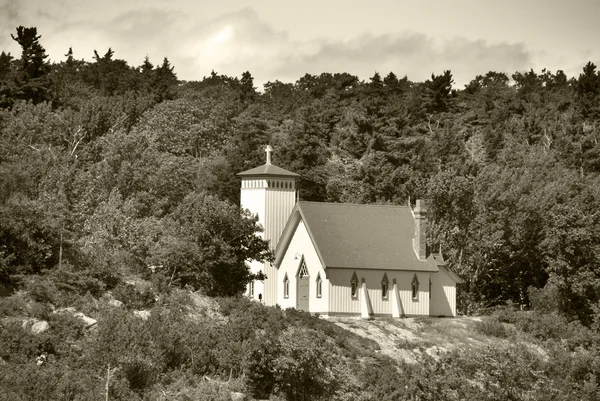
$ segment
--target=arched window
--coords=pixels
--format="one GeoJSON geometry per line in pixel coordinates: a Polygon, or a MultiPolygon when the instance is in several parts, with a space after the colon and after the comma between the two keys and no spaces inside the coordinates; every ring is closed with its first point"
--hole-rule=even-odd
{"type": "Polygon", "coordinates": [[[283,284],[284,298],[289,298],[289,281],[287,273],[286,273],[284,277],[283,284]]]}
{"type": "Polygon", "coordinates": [[[389,286],[389,282],[386,273],[385,272],[381,283],[382,297],[384,300],[388,299],[389,286]]]}
{"type": "Polygon", "coordinates": [[[352,298],[354,298],[358,297],[358,279],[355,272],[354,271],[351,281],[351,294],[352,298]]]}
{"type": "Polygon", "coordinates": [[[417,300],[418,299],[419,283],[418,279],[416,274],[415,274],[412,281],[411,285],[412,297],[413,300],[417,300]]]}
{"type": "Polygon", "coordinates": [[[317,298],[321,298],[322,296],[322,281],[320,275],[320,273],[318,273],[316,280],[316,296],[317,298]]]}

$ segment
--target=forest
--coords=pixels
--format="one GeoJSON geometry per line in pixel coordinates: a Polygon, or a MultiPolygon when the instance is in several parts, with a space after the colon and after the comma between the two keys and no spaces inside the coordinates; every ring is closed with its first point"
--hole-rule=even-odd
{"type": "MultiPolygon", "coordinates": [[[[0,53],[0,318],[0,341],[12,346],[1,347],[0,369],[33,360],[43,349],[70,369],[46,374],[67,386],[69,373],[105,371],[107,364],[119,365],[115,355],[134,351],[103,349],[95,342],[87,356],[60,349],[63,335],[72,342],[85,335],[72,321],[57,319],[57,340],[22,339],[8,322],[16,309],[48,317],[48,306],[92,305],[108,291],[119,295],[129,308],[159,307],[152,331],[132,346],[138,350],[159,350],[162,360],[134,359],[110,391],[113,399],[158,399],[158,390],[143,380],[150,376],[174,384],[174,369],[236,377],[242,370],[233,356],[206,356],[204,366],[173,348],[174,344],[157,343],[148,336],[165,336],[194,347],[173,333],[182,316],[166,306],[184,290],[218,298],[225,309],[233,304],[267,316],[255,319],[256,330],[274,341],[291,341],[291,334],[305,329],[293,322],[313,320],[301,314],[275,318],[282,311],[264,311],[237,298],[252,277],[245,261],[272,259],[267,243],[254,235],[261,230],[255,217],[239,208],[239,180],[236,173],[264,164],[264,146],[269,143],[275,150],[272,163],[301,175],[298,194],[302,200],[357,203],[406,204],[419,198],[428,200],[431,242],[465,283],[458,289],[460,315],[494,313],[505,307],[517,314],[503,323],[522,322],[518,310],[533,310],[550,327],[547,316],[566,331],[540,336],[559,343],[574,332],[587,332],[592,340],[577,344],[589,359],[563,390],[580,391],[581,400],[600,377],[600,72],[589,61],[577,77],[567,77],[563,71],[519,71],[509,75],[493,71],[475,77],[463,88],[455,88],[451,70],[433,72],[430,79],[419,83],[393,73],[375,73],[366,81],[347,73],[305,74],[292,84],[273,80],[257,91],[250,71],[233,78],[215,72],[199,81],[181,81],[166,56],[160,63],[146,57],[136,67],[119,58],[118,49],[94,50],[90,63],[74,55],[91,49],[65,49],[64,61],[50,63],[37,28],[19,26],[11,37],[22,47],[22,54],[0,53]],[[132,290],[131,276],[150,283],[148,288],[132,290]],[[286,321],[269,331],[267,319],[286,321]]],[[[277,378],[293,360],[262,354],[283,365],[260,365],[264,376],[248,378],[252,394],[264,397],[275,393],[277,378]]],[[[260,343],[251,332],[227,332],[243,354],[258,356],[260,343]]],[[[445,375],[441,387],[394,393],[400,399],[446,399],[437,391],[453,384],[445,375]]],[[[135,334],[145,330],[123,312],[106,311],[96,305],[96,312],[135,334]]],[[[280,389],[283,399],[333,399],[325,384],[310,395],[280,389]]],[[[325,322],[309,323],[321,327],[316,344],[334,352],[328,336],[344,336],[325,322]]],[[[386,365],[380,361],[362,378],[377,388],[396,385],[372,373],[386,365]]],[[[185,327],[215,346],[223,347],[216,334],[185,327]]],[[[417,378],[441,367],[439,361],[409,372],[417,378]]],[[[96,391],[102,383],[91,376],[77,385],[96,391]]],[[[356,352],[338,341],[337,356],[356,352]]],[[[10,387],[19,379],[7,374],[0,384],[10,387]]],[[[100,327],[97,335],[107,340],[116,334],[100,327]]],[[[523,330],[540,331],[543,324],[522,324],[523,330]]],[[[35,399],[34,395],[13,394],[14,399],[35,399]]],[[[472,392],[455,399],[481,399],[472,392]]],[[[372,397],[387,399],[377,390],[369,390],[372,397]]],[[[469,364],[459,358],[443,362],[458,364],[469,364]]],[[[39,383],[47,381],[26,367],[39,383]]],[[[309,345],[308,331],[299,335],[309,345]]]]}

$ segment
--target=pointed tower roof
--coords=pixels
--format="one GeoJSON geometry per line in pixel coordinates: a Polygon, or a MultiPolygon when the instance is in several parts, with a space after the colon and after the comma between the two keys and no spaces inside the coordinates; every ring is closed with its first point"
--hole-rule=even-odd
{"type": "Polygon", "coordinates": [[[273,150],[271,146],[267,144],[265,151],[267,154],[267,160],[266,164],[260,166],[237,174],[239,176],[245,177],[252,176],[259,176],[282,177],[299,177],[299,174],[294,173],[284,169],[271,164],[271,153],[273,150]]]}

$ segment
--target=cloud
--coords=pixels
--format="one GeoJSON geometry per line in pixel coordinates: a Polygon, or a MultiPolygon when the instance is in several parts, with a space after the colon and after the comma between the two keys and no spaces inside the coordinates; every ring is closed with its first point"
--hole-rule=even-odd
{"type": "MultiPolygon", "coordinates": [[[[221,74],[236,76],[247,70],[251,72],[257,85],[276,80],[294,82],[306,73],[345,72],[367,79],[377,71],[383,75],[391,71],[415,81],[425,80],[433,73],[439,74],[448,69],[452,70],[456,87],[460,88],[476,76],[492,70],[510,73],[531,67],[532,56],[522,43],[491,43],[460,38],[436,39],[423,33],[401,32],[376,35],[360,34],[348,40],[332,40],[324,37],[308,40],[297,40],[283,30],[278,30],[264,20],[250,7],[205,20],[190,9],[171,9],[168,2],[156,0],[142,3],[105,0],[111,7],[99,7],[95,1],[84,6],[66,2],[47,2],[16,6],[17,2],[0,3],[0,24],[7,32],[1,32],[0,49],[4,50],[12,41],[9,35],[17,25],[37,26],[39,33],[43,35],[41,42],[55,62],[63,59],[68,47],[72,46],[76,57],[90,60],[95,49],[102,55],[110,46],[115,52],[115,57],[124,58],[130,65],[139,66],[147,54],[154,64],[159,64],[163,57],[168,57],[180,79],[199,80],[214,70],[221,74]]],[[[10,49],[16,57],[20,51],[13,41],[10,49]]]]}
{"type": "Polygon", "coordinates": [[[458,38],[440,41],[421,33],[405,33],[374,35],[364,34],[347,41],[334,41],[323,38],[303,42],[294,40],[286,32],[274,30],[251,9],[245,9],[238,12],[224,15],[190,31],[179,55],[185,63],[175,63],[182,77],[191,79],[194,72],[202,71],[205,75],[212,69],[220,73],[238,76],[247,69],[255,76],[257,82],[263,83],[270,80],[295,81],[306,73],[317,74],[324,72],[346,72],[357,75],[362,79],[368,79],[376,70],[385,75],[390,71],[416,81],[427,79],[433,73],[439,74],[448,69],[452,70],[457,86],[461,87],[476,76],[492,70],[512,73],[517,70],[529,68],[531,58],[523,43],[511,44],[503,43],[495,44],[458,38]],[[220,36],[223,40],[214,42],[220,36]]]}
{"type": "Polygon", "coordinates": [[[18,24],[19,18],[20,16],[18,3],[9,1],[7,2],[0,2],[0,45],[2,50],[9,45],[9,41],[12,42],[12,37],[11,39],[10,34],[15,32],[14,29],[18,24]]]}

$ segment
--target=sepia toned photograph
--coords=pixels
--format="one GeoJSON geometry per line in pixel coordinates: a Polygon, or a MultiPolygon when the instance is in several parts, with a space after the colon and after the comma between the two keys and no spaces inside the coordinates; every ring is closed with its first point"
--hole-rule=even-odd
{"type": "Polygon", "coordinates": [[[600,70],[600,2],[589,0],[395,0],[255,0],[0,0],[0,401],[600,401],[600,70]]]}

